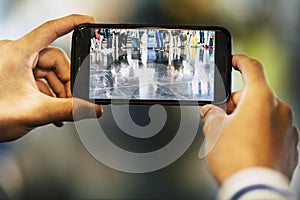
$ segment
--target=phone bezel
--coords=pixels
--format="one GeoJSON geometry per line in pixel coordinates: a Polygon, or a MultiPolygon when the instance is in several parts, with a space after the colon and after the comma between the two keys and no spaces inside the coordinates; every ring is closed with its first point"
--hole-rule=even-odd
{"type": "Polygon", "coordinates": [[[106,105],[113,103],[114,104],[124,104],[147,105],[155,104],[168,105],[194,105],[217,104],[224,104],[228,100],[231,93],[231,71],[232,67],[231,63],[232,55],[231,53],[232,49],[232,41],[230,32],[226,28],[218,26],[209,26],[187,25],[163,25],[141,24],[83,24],[76,27],[73,32],[72,38],[71,61],[71,90],[74,97],[80,98],[97,104],[106,105]],[[89,67],[82,67],[83,61],[90,52],[90,32],[88,33],[82,33],[90,28],[100,28],[123,29],[135,29],[139,28],[146,29],[154,29],[158,28],[163,29],[174,29],[197,30],[208,30],[215,31],[223,34],[216,34],[215,41],[215,61],[217,68],[220,73],[225,89],[225,94],[222,94],[220,98],[215,90],[214,93],[214,101],[176,100],[160,100],[120,99],[89,99],[89,67]],[[78,81],[77,73],[78,75],[79,69],[83,75],[78,81]],[[80,87],[80,92],[75,92],[74,87],[76,83],[76,87],[80,87]],[[81,38],[85,38],[89,38],[88,40],[81,38]]]}

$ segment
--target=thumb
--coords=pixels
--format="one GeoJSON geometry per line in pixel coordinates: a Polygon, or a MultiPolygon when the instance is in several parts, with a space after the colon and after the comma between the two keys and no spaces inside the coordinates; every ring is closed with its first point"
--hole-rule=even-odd
{"type": "Polygon", "coordinates": [[[103,112],[103,108],[99,105],[94,104],[77,98],[73,98],[72,107],[73,122],[74,121],[78,121],[83,119],[94,118],[99,118],[101,117],[103,112]]]}
{"type": "Polygon", "coordinates": [[[223,130],[226,114],[224,110],[219,107],[212,105],[206,105],[202,107],[200,111],[200,115],[204,122],[203,128],[203,132],[205,136],[205,138],[202,145],[201,146],[199,154],[199,158],[203,158],[209,154],[217,142],[223,130]]]}
{"type": "Polygon", "coordinates": [[[103,110],[101,106],[76,98],[51,98],[50,102],[48,102],[48,104],[50,108],[48,111],[47,119],[45,119],[45,123],[50,123],[64,121],[78,121],[83,119],[92,118],[98,118],[102,116],[103,110]]]}
{"type": "Polygon", "coordinates": [[[200,110],[200,115],[204,122],[203,130],[205,135],[209,132],[207,131],[213,131],[212,127],[219,126],[223,126],[225,117],[226,115],[225,111],[221,108],[210,104],[203,106],[200,110]]]}

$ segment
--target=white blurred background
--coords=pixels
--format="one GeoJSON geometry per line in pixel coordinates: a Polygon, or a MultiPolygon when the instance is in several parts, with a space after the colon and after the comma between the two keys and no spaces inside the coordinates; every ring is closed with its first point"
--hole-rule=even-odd
{"type": "MultiPolygon", "coordinates": [[[[98,22],[115,23],[177,23],[221,25],[230,30],[233,36],[233,53],[239,53],[246,54],[261,61],[264,65],[268,80],[278,97],[288,102],[293,107],[295,114],[295,122],[300,126],[300,91],[298,87],[300,41],[299,37],[300,31],[299,0],[282,1],[278,0],[213,0],[209,1],[199,0],[91,0],[66,0],[62,1],[44,0],[37,1],[29,0],[0,0],[0,39],[17,39],[45,21],[64,16],[73,13],[83,13],[94,15],[98,22]]],[[[129,174],[118,172],[103,165],[94,159],[83,147],[72,123],[67,123],[64,128],[57,128],[51,125],[37,129],[26,136],[15,142],[0,144],[0,184],[10,199],[159,199],[215,199],[217,188],[205,165],[205,161],[198,158],[198,153],[202,140],[202,134],[200,130],[193,144],[183,156],[170,166],[156,172],[144,174],[129,174]]],[[[70,55],[71,43],[71,34],[59,39],[53,44],[62,48],[70,55]]],[[[292,184],[294,192],[300,197],[300,174],[297,168],[292,184]]],[[[242,82],[238,73],[234,73],[233,90],[242,88],[242,82]]],[[[114,129],[115,124],[111,123],[111,116],[104,116],[101,123],[114,129]]],[[[178,115],[178,110],[170,107],[169,112],[174,116],[178,115]]],[[[174,130],[170,126],[165,132],[174,130]]],[[[137,118],[142,115],[135,113],[137,118]]]]}

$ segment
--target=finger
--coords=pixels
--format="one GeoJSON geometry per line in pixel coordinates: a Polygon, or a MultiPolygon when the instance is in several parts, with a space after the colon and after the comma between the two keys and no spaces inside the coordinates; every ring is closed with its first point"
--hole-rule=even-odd
{"type": "Polygon", "coordinates": [[[38,68],[41,70],[39,73],[41,74],[34,74],[40,78],[41,78],[45,77],[49,71],[54,71],[57,77],[64,83],[64,82],[68,82],[70,79],[70,62],[68,57],[62,49],[54,47],[48,47],[41,51],[39,55],[39,60],[37,64],[38,68]],[[44,73],[42,74],[42,70],[44,73]]]}
{"type": "Polygon", "coordinates": [[[34,69],[34,74],[36,78],[44,78],[48,77],[49,84],[57,95],[62,98],[67,97],[71,97],[70,78],[70,62],[67,56],[64,51],[58,48],[52,47],[48,47],[41,51],[39,58],[38,65],[39,66],[34,69]],[[55,73],[54,75],[53,77],[53,72],[55,73]]]}
{"type": "MultiPolygon", "coordinates": [[[[37,80],[36,82],[40,91],[45,94],[49,96],[54,97],[53,93],[52,92],[49,88],[48,84],[41,80],[37,80]]],[[[58,127],[63,127],[64,125],[64,123],[62,122],[54,122],[53,124],[58,127]]]]}
{"type": "Polygon", "coordinates": [[[28,55],[32,55],[33,53],[38,52],[49,45],[50,44],[59,37],[64,35],[68,33],[78,25],[85,23],[94,23],[94,17],[90,16],[82,15],[73,15],[75,14],[54,20],[49,21],[43,24],[37,28],[20,39],[17,41],[23,43],[24,47],[31,47],[26,49],[29,51],[27,51],[28,55]]]}
{"type": "Polygon", "coordinates": [[[67,92],[65,86],[57,77],[53,72],[50,72],[45,78],[47,81],[50,87],[56,96],[57,97],[62,98],[66,98],[67,96],[67,92]]]}
{"type": "Polygon", "coordinates": [[[68,98],[49,98],[48,97],[46,106],[52,109],[45,109],[44,113],[41,113],[42,117],[41,118],[41,123],[44,124],[54,123],[66,121],[78,121],[83,119],[92,118],[97,118],[101,117],[103,111],[102,110],[101,106],[93,104],[89,102],[80,99],[72,98],[74,99],[68,98]]]}
{"type": "Polygon", "coordinates": [[[200,113],[204,121],[203,132],[205,136],[205,139],[200,149],[199,156],[200,158],[204,158],[206,156],[212,151],[220,136],[223,130],[224,125],[225,121],[225,115],[226,117],[225,111],[218,107],[213,105],[206,105],[201,108],[200,113]]]}
{"type": "Polygon", "coordinates": [[[57,127],[63,127],[64,125],[64,123],[62,122],[54,122],[53,124],[57,127]]]}
{"type": "Polygon", "coordinates": [[[200,108],[200,116],[203,120],[209,110],[212,109],[213,105],[209,104],[207,105],[205,105],[200,108]]]}
{"type": "Polygon", "coordinates": [[[276,107],[277,101],[273,92],[266,81],[265,76],[262,65],[258,61],[243,55],[234,55],[232,61],[233,67],[241,72],[245,83],[245,87],[243,91],[240,96],[240,103],[236,104],[236,110],[241,109],[240,113],[245,113],[249,109],[249,105],[252,105],[253,110],[260,110],[264,109],[266,111],[264,114],[268,114],[267,110],[272,109],[276,107]],[[254,98],[257,103],[253,104],[254,98]]]}
{"type": "MultiPolygon", "coordinates": [[[[44,82],[46,81],[41,80],[37,80],[36,82],[40,91],[45,94],[51,97],[54,97],[54,95],[50,89],[49,88],[48,84],[46,83],[44,82]]],[[[64,123],[62,122],[54,122],[53,124],[58,127],[63,127],[64,125],[64,123]]]]}
{"type": "MultiPolygon", "coordinates": [[[[47,82],[46,86],[48,87],[48,91],[51,87],[51,89],[54,93],[57,96],[55,97],[64,98],[69,97],[68,95],[69,91],[67,91],[67,88],[66,84],[67,84],[69,86],[67,83],[65,84],[60,81],[53,71],[46,72],[45,70],[41,70],[37,68],[37,69],[34,70],[34,72],[36,79],[45,79],[47,82]]],[[[45,93],[44,90],[42,90],[40,89],[44,89],[45,85],[45,83],[44,82],[42,86],[41,84],[43,83],[38,82],[37,83],[39,87],[41,92],[50,96],[49,93],[45,93]]]]}
{"type": "Polygon", "coordinates": [[[72,97],[71,86],[71,81],[67,81],[69,82],[65,83],[65,88],[67,96],[67,98],[71,98],[72,97]]]}
{"type": "Polygon", "coordinates": [[[38,87],[40,92],[42,92],[42,93],[52,97],[54,97],[54,96],[47,83],[44,82],[46,81],[40,80],[36,80],[36,83],[38,87]]]}
{"type": "Polygon", "coordinates": [[[232,63],[233,67],[237,70],[240,71],[243,76],[244,81],[246,85],[247,86],[262,82],[265,83],[266,83],[265,75],[263,69],[262,65],[256,60],[255,60],[243,55],[234,55],[232,59],[232,63]]]}
{"type": "Polygon", "coordinates": [[[219,131],[222,130],[224,124],[224,120],[226,115],[225,111],[219,107],[212,105],[206,105],[202,107],[200,111],[200,115],[204,122],[203,131],[206,136],[209,132],[212,135],[218,134],[219,131]]]}
{"type": "Polygon", "coordinates": [[[229,114],[233,113],[235,109],[240,101],[240,99],[242,94],[242,90],[232,93],[230,98],[226,106],[226,110],[227,114],[229,114]]]}

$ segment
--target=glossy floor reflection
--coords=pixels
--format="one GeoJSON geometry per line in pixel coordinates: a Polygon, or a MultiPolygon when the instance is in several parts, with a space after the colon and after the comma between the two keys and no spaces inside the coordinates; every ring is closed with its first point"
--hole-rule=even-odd
{"type": "Polygon", "coordinates": [[[128,48],[118,61],[114,61],[113,56],[113,52],[106,53],[100,52],[100,56],[98,53],[91,53],[92,65],[90,71],[90,99],[140,99],[149,100],[153,99],[174,100],[204,100],[209,101],[213,100],[214,74],[214,59],[212,51],[200,46],[195,48],[176,48],[171,51],[161,50],[154,50],[146,49],[134,52],[132,48],[128,48]],[[151,55],[155,56],[156,60],[150,60],[151,55]]]}

